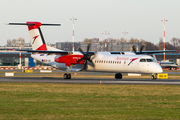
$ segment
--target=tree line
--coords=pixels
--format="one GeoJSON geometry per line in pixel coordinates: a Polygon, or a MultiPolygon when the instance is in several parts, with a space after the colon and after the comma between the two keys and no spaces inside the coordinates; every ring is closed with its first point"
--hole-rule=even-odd
{"type": "MultiPolygon", "coordinates": [[[[106,41],[107,44],[113,44],[111,43],[122,44],[129,44],[127,43],[134,44],[139,44],[137,45],[145,44],[145,48],[147,51],[150,50],[163,50],[164,45],[163,38],[159,38],[159,43],[155,44],[151,42],[147,41],[143,39],[131,38],[130,40],[124,41],[124,38],[116,39],[111,38],[107,38],[106,41]]],[[[165,49],[168,50],[177,50],[177,53],[180,53],[180,38],[173,37],[170,41],[171,42],[165,42],[165,49]]],[[[104,45],[105,41],[106,40],[101,41],[100,42],[98,38],[95,38],[91,39],[85,38],[82,42],[82,44],[94,43],[98,43],[99,44],[104,45]]]]}

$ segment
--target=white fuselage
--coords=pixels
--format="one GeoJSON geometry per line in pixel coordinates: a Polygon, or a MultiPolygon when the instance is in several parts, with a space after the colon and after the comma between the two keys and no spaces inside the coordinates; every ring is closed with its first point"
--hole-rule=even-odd
{"type": "MultiPolygon", "coordinates": [[[[128,73],[159,73],[163,72],[162,68],[161,67],[151,56],[145,55],[127,55],[111,54],[108,52],[101,52],[99,53],[95,53],[97,54],[92,57],[93,64],[94,62],[95,67],[93,67],[92,68],[91,63],[88,63],[87,71],[109,72],[128,73]],[[144,59],[146,61],[143,61],[144,59]],[[143,60],[141,60],[142,58],[143,60]]],[[[64,64],[66,63],[58,63],[53,60],[57,57],[57,55],[37,54],[32,54],[31,56],[35,59],[44,63],[52,66],[57,68],[61,70],[66,70],[67,68],[68,67],[64,64]]],[[[82,64],[77,64],[74,66],[72,66],[72,70],[80,70],[82,69],[84,65],[82,64]]],[[[73,54],[81,54],[80,52],[76,52],[73,54]]],[[[60,56],[59,54],[58,57],[60,56]]]]}

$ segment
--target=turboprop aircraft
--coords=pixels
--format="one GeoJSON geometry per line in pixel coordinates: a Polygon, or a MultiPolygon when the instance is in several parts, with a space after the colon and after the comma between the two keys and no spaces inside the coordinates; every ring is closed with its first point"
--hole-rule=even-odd
{"type": "Polygon", "coordinates": [[[176,52],[175,50],[163,51],[142,51],[142,50],[144,46],[141,47],[140,51],[136,51],[135,47],[133,45],[133,51],[135,52],[95,52],[89,51],[90,45],[90,43],[87,47],[87,51],[85,53],[79,46],[79,51],[65,51],[50,47],[46,45],[45,41],[40,28],[41,25],[54,26],[60,26],[60,24],[42,24],[39,22],[28,22],[24,23],[8,23],[8,25],[27,25],[28,27],[29,32],[31,41],[32,49],[33,50],[16,50],[19,51],[25,51],[35,53],[42,53],[40,54],[32,54],[31,57],[39,61],[57,68],[62,70],[66,70],[66,72],[63,77],[65,78],[63,79],[71,79],[71,75],[70,72],[72,70],[81,70],[99,72],[112,72],[116,73],[115,76],[116,79],[122,79],[122,74],[120,73],[152,73],[151,79],[157,79],[157,75],[158,73],[162,73],[163,71],[161,67],[154,59],[154,58],[148,55],[141,55],[145,53],[148,54],[156,53],[169,52],[176,52]]]}

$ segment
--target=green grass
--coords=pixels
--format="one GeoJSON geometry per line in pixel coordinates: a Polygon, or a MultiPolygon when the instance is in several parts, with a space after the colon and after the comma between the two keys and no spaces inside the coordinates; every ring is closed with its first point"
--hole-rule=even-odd
{"type": "Polygon", "coordinates": [[[0,83],[0,119],[65,119],[71,119],[75,120],[84,119],[91,119],[89,120],[100,119],[114,120],[121,119],[180,119],[180,86],[172,85],[133,85],[93,84],[64,84],[42,83],[0,83]]]}

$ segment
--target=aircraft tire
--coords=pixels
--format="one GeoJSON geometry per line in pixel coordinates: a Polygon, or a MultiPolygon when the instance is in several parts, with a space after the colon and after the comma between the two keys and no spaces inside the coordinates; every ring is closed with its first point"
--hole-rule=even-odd
{"type": "Polygon", "coordinates": [[[63,77],[65,78],[63,79],[68,79],[68,74],[66,72],[63,77]]]}
{"type": "Polygon", "coordinates": [[[157,76],[153,75],[151,76],[151,80],[153,80],[157,79],[157,76]]]}
{"type": "Polygon", "coordinates": [[[63,77],[65,78],[63,79],[71,79],[71,74],[69,73],[70,74],[66,73],[65,73],[63,77]]]}
{"type": "Polygon", "coordinates": [[[71,79],[71,74],[70,73],[66,75],[68,75],[68,78],[66,79],[71,79]]]}
{"type": "Polygon", "coordinates": [[[120,73],[116,73],[115,76],[116,79],[122,79],[122,74],[120,73]]]}
{"type": "Polygon", "coordinates": [[[154,80],[154,75],[152,75],[151,78],[151,80],[154,80]]]}

